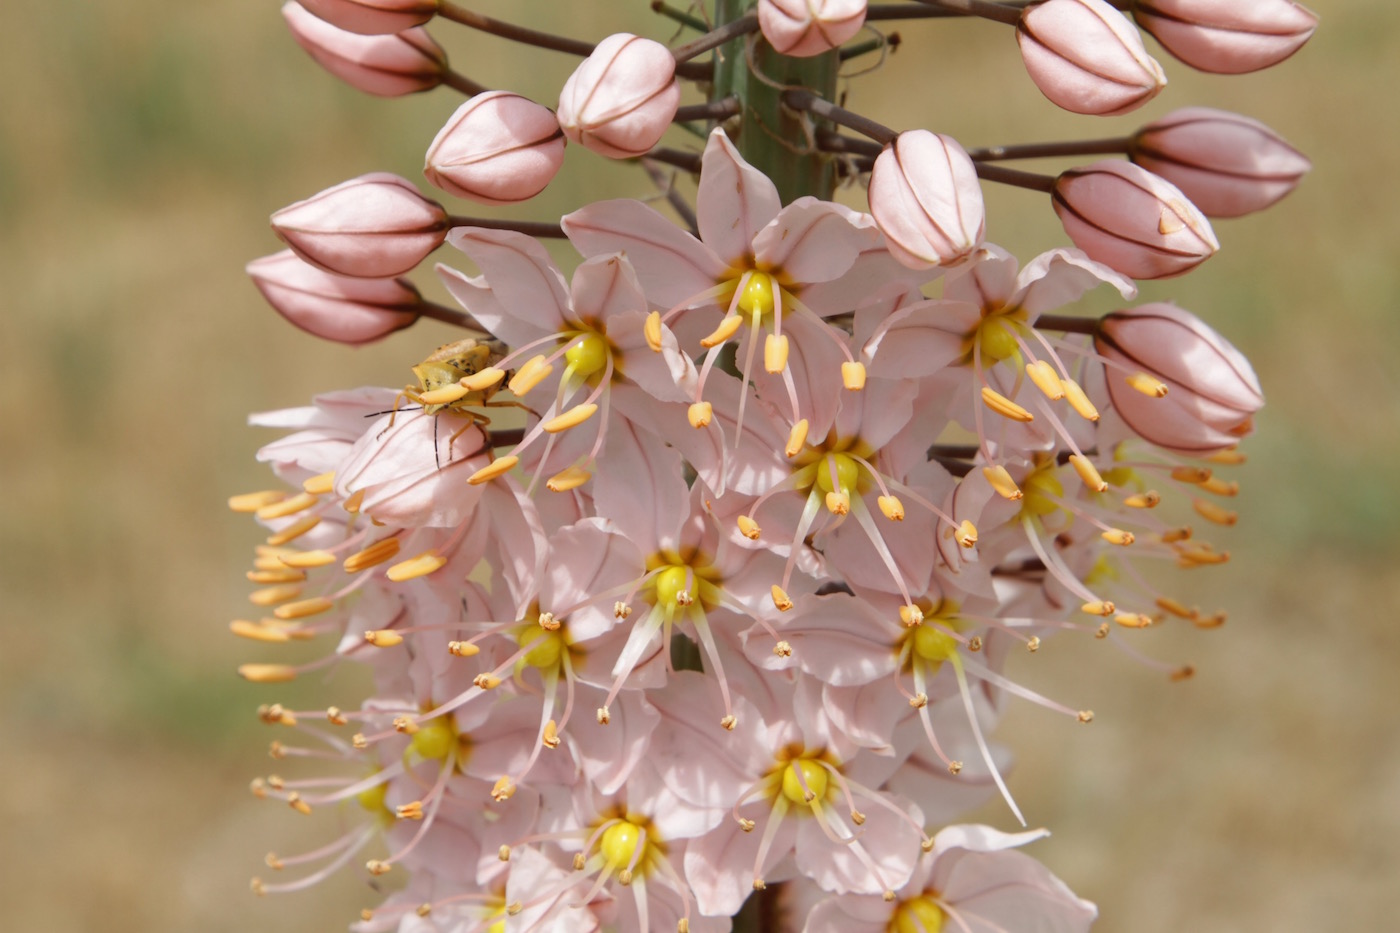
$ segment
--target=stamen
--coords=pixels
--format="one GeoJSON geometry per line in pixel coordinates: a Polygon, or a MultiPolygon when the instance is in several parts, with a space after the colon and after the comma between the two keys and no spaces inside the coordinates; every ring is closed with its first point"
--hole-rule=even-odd
{"type": "Polygon", "coordinates": [[[292,583],[299,583],[306,580],[306,574],[301,571],[285,567],[275,570],[260,570],[248,571],[245,575],[246,579],[256,584],[266,585],[292,583]]]}
{"type": "Polygon", "coordinates": [[[238,674],[245,679],[255,683],[279,683],[293,681],[297,675],[297,670],[294,666],[282,664],[249,663],[240,665],[237,670],[238,674]]]}
{"type": "Polygon", "coordinates": [[[508,384],[509,391],[518,396],[524,396],[554,371],[544,355],[536,355],[524,363],[517,371],[508,384]]]}
{"type": "Polygon", "coordinates": [[[574,407],[555,417],[543,423],[542,430],[547,433],[554,434],[582,424],[598,411],[598,405],[590,403],[584,403],[574,407]]]}
{"type": "Polygon", "coordinates": [[[366,642],[376,647],[383,648],[395,647],[403,643],[404,639],[400,633],[386,629],[379,630],[367,630],[364,635],[366,642]]]}
{"type": "Polygon", "coordinates": [[[498,458],[488,465],[476,471],[467,481],[469,485],[480,485],[507,473],[519,463],[519,457],[514,455],[509,455],[498,458]]]}
{"type": "Polygon", "coordinates": [[[1095,492],[1101,493],[1107,490],[1108,485],[1103,479],[1092,462],[1083,456],[1075,454],[1070,457],[1070,463],[1085,485],[1095,492]]]}
{"type": "Polygon", "coordinates": [[[1036,360],[1027,364],[1025,368],[1026,373],[1039,390],[1051,401],[1057,401],[1065,397],[1066,393],[1059,377],[1052,366],[1044,360],[1036,360]]]}
{"type": "MultiPolygon", "coordinates": [[[[707,336],[700,341],[701,346],[708,349],[724,343],[730,339],[740,327],[743,321],[742,315],[730,314],[723,318],[720,323],[711,334],[707,336]]],[[[659,326],[659,314],[658,316],[658,328],[659,326]]]]}
{"type": "Polygon", "coordinates": [[[1004,498],[1011,500],[1019,500],[1023,498],[1023,494],[1003,465],[996,465],[983,467],[981,472],[995,491],[1004,498]]]}
{"type": "Polygon", "coordinates": [[[760,527],[749,517],[744,515],[740,515],[737,520],[738,527],[745,538],[752,540],[758,540],[761,533],[760,527]]]}
{"type": "Polygon", "coordinates": [[[878,497],[877,502],[880,509],[887,519],[894,521],[903,521],[905,517],[904,507],[898,498],[891,495],[883,495],[878,497]]]}
{"type": "Polygon", "coordinates": [[[1144,372],[1135,372],[1124,380],[1134,390],[1149,397],[1162,398],[1168,394],[1168,386],[1163,382],[1144,372]]]}
{"type": "Polygon", "coordinates": [[[287,498],[288,494],[285,490],[266,490],[232,496],[227,500],[230,510],[237,513],[256,513],[261,509],[282,501],[287,498]]]}
{"type": "Polygon", "coordinates": [[[776,608],[781,612],[789,611],[793,606],[793,602],[783,588],[775,584],[771,588],[771,597],[776,608]]]}
{"type": "Polygon", "coordinates": [[[1034,415],[1019,405],[987,386],[982,386],[981,395],[986,406],[996,413],[1012,420],[1023,423],[1029,423],[1034,421],[1034,415]]]}
{"type": "Polygon", "coordinates": [[[646,316],[643,331],[647,345],[655,352],[661,352],[663,348],[662,339],[662,321],[660,312],[652,311],[646,316]]]}
{"type": "Polygon", "coordinates": [[[806,418],[796,421],[791,430],[784,451],[786,457],[790,459],[800,453],[805,445],[809,429],[809,422],[806,418]]]}
{"type": "Polygon", "coordinates": [[[280,546],[290,543],[318,526],[321,520],[318,515],[307,515],[281,530],[269,536],[266,540],[270,546],[280,546]]]}
{"type": "Polygon", "coordinates": [[[1201,485],[1210,480],[1213,474],[1209,468],[1189,466],[1179,466],[1171,468],[1170,477],[1176,481],[1194,485],[1201,485]]]}
{"type": "Polygon", "coordinates": [[[841,363],[841,370],[843,386],[850,391],[860,391],[865,387],[867,374],[864,364],[858,361],[851,361],[841,363]]]}
{"type": "Polygon", "coordinates": [[[263,642],[282,643],[290,640],[290,634],[283,628],[265,625],[243,620],[232,620],[229,625],[230,631],[237,636],[263,642]]]}
{"type": "Polygon", "coordinates": [[[506,372],[500,368],[489,366],[475,373],[462,377],[458,384],[472,392],[481,392],[496,386],[505,378],[506,372]]]}
{"type": "Polygon", "coordinates": [[[1135,536],[1130,532],[1122,529],[1112,528],[1101,533],[1102,538],[1112,544],[1123,546],[1127,546],[1133,544],[1135,540],[1135,536]]]}
{"type": "Polygon", "coordinates": [[[302,587],[296,584],[282,584],[257,590],[249,594],[249,601],[255,605],[262,607],[270,606],[289,601],[301,595],[302,587]]]}
{"type": "Polygon", "coordinates": [[[771,374],[777,374],[782,372],[786,369],[790,348],[790,342],[788,336],[771,333],[765,336],[764,359],[765,370],[771,374]]]}
{"type": "Polygon", "coordinates": [[[312,507],[319,501],[319,497],[305,492],[259,508],[255,512],[256,518],[268,520],[287,517],[312,507]]]}
{"type": "Polygon", "coordinates": [[[1061,379],[1061,383],[1064,390],[1066,399],[1074,410],[1082,417],[1092,422],[1097,422],[1100,416],[1097,409],[1088,398],[1086,394],[1076,381],[1069,379],[1061,379]]]}
{"type": "Polygon", "coordinates": [[[386,571],[385,576],[392,582],[403,582],[432,574],[447,563],[447,558],[433,550],[429,550],[407,560],[394,565],[386,571]]]}
{"type": "Polygon", "coordinates": [[[396,556],[401,548],[398,536],[383,539],[352,555],[344,560],[342,566],[346,573],[355,574],[387,561],[396,556]]]}
{"type": "Polygon", "coordinates": [[[283,604],[276,607],[273,611],[273,615],[278,619],[287,620],[304,618],[323,613],[332,609],[335,605],[333,601],[324,597],[314,597],[312,598],[283,604]]]}
{"type": "Polygon", "coordinates": [[[305,492],[314,495],[325,495],[331,493],[334,487],[335,471],[330,471],[310,478],[304,481],[302,485],[305,492]]]}
{"type": "Polygon", "coordinates": [[[1132,508],[1145,509],[1155,508],[1160,503],[1161,499],[1160,494],[1153,490],[1148,490],[1147,492],[1131,495],[1124,500],[1125,505],[1132,508]]]}
{"type": "Polygon", "coordinates": [[[448,405],[470,394],[470,390],[459,383],[453,383],[440,388],[418,393],[418,401],[424,405],[448,405]]]}
{"type": "Polygon", "coordinates": [[[1194,511],[1202,517],[1214,523],[1227,526],[1234,526],[1238,521],[1238,513],[1224,508],[1213,502],[1204,499],[1196,498],[1192,504],[1194,511]]]}
{"type": "Polygon", "coordinates": [[[1227,482],[1213,475],[1210,479],[1200,485],[1201,489],[1212,494],[1228,497],[1234,497],[1238,495],[1240,487],[1238,482],[1234,481],[1227,482]]]}
{"type": "Polygon", "coordinates": [[[546,481],[546,487],[553,492],[567,492],[582,486],[590,480],[592,475],[589,471],[578,466],[571,466],[556,474],[546,481]]]}
{"type": "Polygon", "coordinates": [[[688,406],[687,417],[692,427],[699,429],[706,427],[710,424],[713,416],[713,408],[710,402],[698,401],[688,406]]]}

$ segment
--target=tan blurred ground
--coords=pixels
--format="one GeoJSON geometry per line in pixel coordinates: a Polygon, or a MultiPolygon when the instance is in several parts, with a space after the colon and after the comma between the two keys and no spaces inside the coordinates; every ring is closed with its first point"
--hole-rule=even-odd
{"type": "MultiPolygon", "coordinates": [[[[238,682],[232,667],[256,652],[226,635],[226,619],[245,612],[243,571],[254,530],[221,509],[227,494],[267,484],[251,453],[266,437],[242,425],[247,411],[302,403],[314,390],[395,381],[446,332],[428,323],[379,347],[354,352],[319,344],[280,323],[242,276],[242,263],[278,247],[265,225],[269,211],[357,173],[384,169],[417,176],[423,149],[456,102],[447,90],[396,103],[362,99],[319,72],[288,38],[273,3],[73,2],[8,4],[0,41],[0,488],[5,496],[0,528],[0,929],[51,933],[338,930],[371,895],[350,875],[303,895],[258,901],[245,888],[268,847],[293,852],[328,833],[247,795],[246,780],[271,768],[252,708],[276,694],[238,682]]],[[[1013,783],[1030,818],[1056,831],[1037,853],[1104,912],[1100,930],[1146,932],[1394,930],[1400,901],[1400,753],[1394,721],[1400,666],[1397,458],[1400,452],[1400,388],[1397,384],[1400,130],[1391,94],[1400,12],[1383,0],[1317,4],[1325,27],[1298,58],[1265,75],[1209,79],[1164,58],[1173,83],[1144,116],[1193,103],[1241,110],[1267,121],[1315,159],[1316,173],[1272,214],[1218,225],[1225,252],[1188,280],[1143,288],[1145,301],[1171,297],[1214,321],[1255,360],[1270,400],[1243,474],[1242,525],[1222,537],[1237,559],[1225,571],[1181,577],[1175,591],[1232,614],[1218,633],[1150,632],[1144,642],[1161,657],[1197,663],[1196,681],[1175,686],[1096,644],[1053,642],[1018,672],[1038,689],[1099,713],[1088,729],[1022,706],[1002,732],[1021,758],[1013,783]]],[[[905,47],[881,73],[852,83],[850,104],[895,125],[928,125],[973,145],[1120,133],[1144,117],[1102,121],[1059,114],[1028,84],[1008,36],[992,23],[904,27],[905,47]]],[[[552,102],[572,62],[543,52],[526,58],[490,39],[436,30],[471,76],[552,102]]],[[[638,1],[476,3],[479,8],[585,37],[637,20],[638,1]]],[[[525,216],[567,211],[593,196],[646,194],[643,178],[572,149],[565,174],[525,216]]],[[[1059,243],[1054,219],[1038,196],[999,191],[990,199],[990,236],[1024,257],[1059,243]]],[[[353,683],[309,684],[299,696],[354,701],[353,683]]]]}

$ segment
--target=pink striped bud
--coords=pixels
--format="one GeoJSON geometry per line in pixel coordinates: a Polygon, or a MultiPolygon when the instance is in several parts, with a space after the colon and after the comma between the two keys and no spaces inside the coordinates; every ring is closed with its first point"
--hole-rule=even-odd
{"type": "Polygon", "coordinates": [[[1105,160],[1066,172],[1057,177],[1052,195],[1053,206],[1072,242],[1092,258],[1136,279],[1165,278],[1185,273],[1215,253],[1220,248],[1208,220],[1176,186],[1129,162],[1105,160]]]}
{"type": "Polygon", "coordinates": [[[357,89],[376,96],[391,97],[429,90],[441,83],[447,70],[447,57],[442,48],[421,28],[413,28],[394,35],[360,35],[342,30],[311,14],[296,2],[289,2],[281,9],[295,39],[319,64],[334,75],[357,89]]]}
{"type": "Polygon", "coordinates": [[[409,181],[390,173],[376,173],[349,180],[272,214],[272,228],[302,259],[329,272],[358,277],[381,278],[409,272],[444,241],[449,225],[448,214],[439,204],[423,198],[409,181]]]}
{"type": "Polygon", "coordinates": [[[1168,83],[1160,66],[1147,52],[1136,29],[1124,15],[1103,0],[1050,0],[1026,8],[1016,32],[1023,60],[1033,81],[1047,98],[1062,108],[1080,114],[1111,115],[1131,111],[1154,97],[1168,83]]]}
{"type": "Polygon", "coordinates": [[[325,272],[301,260],[290,249],[249,262],[245,269],[263,296],[275,310],[298,328],[325,339],[352,345],[373,341],[415,323],[422,300],[415,287],[406,280],[395,278],[363,278],[343,276],[325,272]]]}
{"type": "Polygon", "coordinates": [[[662,44],[622,32],[605,38],[569,78],[561,93],[557,119],[568,138],[610,158],[629,158],[644,154],[656,144],[674,119],[681,95],[675,75],[675,61],[670,51],[662,44]]]}
{"type": "Polygon", "coordinates": [[[1197,69],[1211,73],[1240,74],[1267,68],[1291,56],[1312,36],[1317,24],[1317,16],[1305,7],[1286,0],[1135,0],[1133,7],[1134,18],[1143,29],[1150,33],[1176,58],[1197,69]]]}
{"type": "Polygon", "coordinates": [[[300,0],[301,4],[312,14],[341,29],[358,34],[375,35],[398,33],[427,22],[436,15],[439,0],[300,0]]]}
{"type": "Polygon", "coordinates": [[[1133,162],[1176,185],[1209,217],[1237,217],[1268,207],[1293,190],[1312,163],[1264,124],[1237,114],[1208,108],[1182,108],[1141,128],[1134,137],[1128,154],[1133,162]]]}
{"type": "Polygon", "coordinates": [[[475,96],[460,106],[439,132],[426,152],[424,174],[431,184],[451,194],[488,204],[518,203],[534,196],[545,188],[561,167],[566,142],[553,112],[539,104],[510,92],[494,91],[475,96]]]}
{"type": "Polygon", "coordinates": [[[1253,429],[1252,417],[1264,404],[1261,387],[1249,362],[1233,345],[1191,313],[1168,303],[1156,303],[1112,313],[1101,320],[1094,344],[1100,354],[1124,367],[1106,367],[1105,377],[1112,406],[1134,432],[1145,439],[1164,448],[1189,454],[1202,454],[1234,446],[1253,429]],[[1165,397],[1151,397],[1130,386],[1125,378],[1135,371],[1145,372],[1167,385],[1165,397]]]}
{"type": "Polygon", "coordinates": [[[904,131],[877,157],[871,173],[868,194],[871,213],[886,238],[889,251],[901,264],[914,269],[925,269],[956,262],[967,256],[984,238],[985,216],[981,189],[974,164],[956,140],[924,130],[904,131]]]}
{"type": "Polygon", "coordinates": [[[863,26],[867,10],[867,0],[759,0],[758,17],[763,36],[777,52],[794,57],[815,56],[838,47],[855,36],[863,26]]]}

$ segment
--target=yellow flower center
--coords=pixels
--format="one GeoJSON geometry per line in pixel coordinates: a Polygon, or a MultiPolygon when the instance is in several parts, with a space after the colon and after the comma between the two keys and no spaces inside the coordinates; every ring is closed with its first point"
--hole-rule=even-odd
{"type": "MultiPolygon", "coordinates": [[[[600,849],[609,865],[616,868],[623,868],[632,864],[642,839],[642,828],[629,821],[621,820],[604,831],[600,844],[600,849]]],[[[642,859],[637,859],[637,865],[641,867],[642,859]]]]}
{"type": "Polygon", "coordinates": [[[1024,480],[1021,486],[1024,496],[1022,503],[1022,512],[1038,516],[1049,515],[1062,507],[1055,499],[1062,499],[1064,495],[1063,485],[1051,470],[1041,470],[1032,474],[1024,480]]]}
{"type": "Polygon", "coordinates": [[[1010,358],[1018,353],[1018,345],[1014,334],[1009,327],[1004,316],[997,315],[984,319],[978,328],[976,338],[980,346],[980,353],[983,359],[999,362],[1010,358]]]}
{"type": "Polygon", "coordinates": [[[889,933],[939,933],[943,928],[944,914],[942,910],[930,897],[924,896],[904,902],[897,910],[889,926],[889,933]]]}
{"type": "Polygon", "coordinates": [[[738,307],[741,312],[751,318],[756,312],[760,317],[770,315],[775,309],[775,296],[779,286],[770,274],[755,272],[750,275],[738,301],[738,307]]]}
{"type": "Polygon", "coordinates": [[[566,350],[564,356],[568,365],[579,377],[586,378],[604,370],[609,357],[609,349],[605,340],[597,333],[586,333],[574,340],[566,350]]]}
{"type": "Polygon", "coordinates": [[[851,456],[839,453],[830,455],[817,463],[816,484],[821,491],[829,493],[839,491],[850,495],[855,489],[859,476],[859,466],[851,456]],[[834,461],[836,479],[840,489],[833,487],[832,467],[834,461]]]}
{"type": "Polygon", "coordinates": [[[828,784],[828,774],[820,764],[810,759],[800,759],[791,763],[784,769],[782,781],[782,793],[792,802],[805,805],[809,803],[808,791],[812,795],[810,799],[811,804],[825,800],[828,784]]]}
{"type": "Polygon", "coordinates": [[[913,639],[914,652],[925,660],[940,663],[949,659],[957,653],[958,643],[953,636],[939,628],[926,624],[921,624],[915,629],[913,639]]]}
{"type": "Polygon", "coordinates": [[[565,645],[562,627],[555,631],[549,631],[536,624],[531,623],[521,626],[516,632],[516,642],[522,647],[535,643],[521,660],[522,664],[545,670],[552,670],[558,666],[565,645]]]}
{"type": "Polygon", "coordinates": [[[687,588],[687,567],[672,565],[658,573],[655,579],[656,602],[658,606],[687,605],[695,599],[695,586],[692,578],[691,585],[687,588]]]}
{"type": "Polygon", "coordinates": [[[449,755],[457,741],[456,732],[446,717],[440,716],[425,723],[413,734],[410,747],[424,759],[435,760],[443,760],[449,755]]]}

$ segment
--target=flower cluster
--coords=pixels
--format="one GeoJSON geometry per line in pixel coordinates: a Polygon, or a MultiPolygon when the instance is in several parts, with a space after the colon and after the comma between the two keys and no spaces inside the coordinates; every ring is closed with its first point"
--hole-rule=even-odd
{"type": "MultiPolygon", "coordinates": [[[[1181,518],[1231,526],[1237,483],[1222,478],[1264,397],[1246,358],[1194,314],[1168,303],[1130,305],[1099,319],[1065,311],[1101,285],[1131,302],[1139,279],[1183,274],[1219,248],[1206,216],[1237,216],[1278,201],[1308,169],[1306,160],[1256,120],[1202,108],[1179,110],[1125,139],[973,150],[924,129],[896,132],[835,105],[817,87],[780,89],[781,109],[804,122],[817,172],[868,184],[869,214],[836,204],[825,189],[787,199],[760,163],[766,146],[733,96],[681,107],[681,79],[724,85],[702,54],[728,42],[730,67],[761,69],[763,57],[834,57],[875,15],[863,1],[718,3],[719,27],[677,49],[624,33],[591,46],[491,19],[443,0],[309,0],[283,8],[296,39],[329,71],[371,93],[394,95],[445,84],[468,95],[427,150],[425,177],[444,192],[491,205],[528,200],[550,183],[569,140],[608,157],[682,166],[699,175],[694,210],[667,184],[681,227],[641,200],[596,201],[550,224],[458,217],[395,174],[357,177],[275,213],[272,226],[290,249],[248,265],[265,299],[298,328],[346,345],[378,340],[427,316],[464,328],[462,338],[419,356],[412,385],[332,392],[252,421],[286,433],[258,452],[287,487],[232,498],[269,531],[248,575],[264,617],[232,622],[234,634],[271,645],[323,639],[327,646],[311,663],[249,662],[239,673],[266,685],[353,660],[370,668],[376,689],[358,708],[262,706],[261,719],[289,731],[271,745],[274,759],[308,758],[309,776],[257,778],[252,790],[304,814],[339,807],[356,813],[343,835],[299,856],[269,856],[258,894],[300,890],[349,865],[407,879],[353,927],[360,931],[725,931],[753,903],[784,912],[783,930],[1087,930],[1096,910],[1018,848],[1044,834],[955,824],[965,811],[997,796],[1024,827],[1008,775],[1011,754],[991,738],[1012,697],[1086,724],[1094,714],[1035,692],[1009,663],[1055,634],[1105,640],[1179,680],[1191,671],[1142,657],[1132,633],[1161,623],[1213,628],[1225,621],[1156,589],[1141,568],[1157,560],[1194,568],[1228,560],[1181,518]],[[457,75],[422,26],[436,17],[583,58],[554,110],[457,75]],[[1024,263],[987,239],[979,178],[1048,192],[1072,242],[1024,263]],[[404,276],[445,243],[459,257],[435,270],[460,309],[431,304],[404,276]],[[1000,167],[1006,157],[1124,153],[1052,178],[1000,167]],[[710,123],[700,155],[657,147],[676,120],[710,123]],[[580,256],[571,274],[557,267],[537,237],[565,237],[580,256]]],[[[1013,23],[1031,77],[1052,100],[1076,112],[1121,113],[1154,95],[1166,80],[1125,16],[1103,0],[1050,0],[1026,8],[954,0],[907,5],[902,15],[973,15],[1013,23]]],[[[1133,5],[1138,22],[1190,65],[1227,73],[1262,67],[1288,56],[1311,33],[1312,15],[1293,4],[1154,0],[1133,5]]]]}

